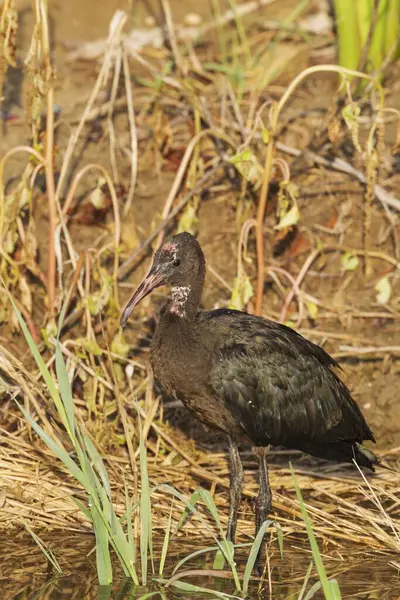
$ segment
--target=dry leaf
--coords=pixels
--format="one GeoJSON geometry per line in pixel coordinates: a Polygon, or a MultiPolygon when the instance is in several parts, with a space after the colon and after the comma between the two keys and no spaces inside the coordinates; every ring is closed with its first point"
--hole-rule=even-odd
{"type": "Polygon", "coordinates": [[[379,280],[375,285],[375,289],[377,293],[376,299],[379,304],[384,305],[388,303],[390,299],[392,293],[392,289],[388,274],[379,280]]]}
{"type": "Polygon", "coordinates": [[[299,210],[297,204],[294,204],[289,210],[282,218],[278,224],[273,228],[276,230],[280,230],[285,229],[294,225],[298,223],[300,216],[299,210]]]}

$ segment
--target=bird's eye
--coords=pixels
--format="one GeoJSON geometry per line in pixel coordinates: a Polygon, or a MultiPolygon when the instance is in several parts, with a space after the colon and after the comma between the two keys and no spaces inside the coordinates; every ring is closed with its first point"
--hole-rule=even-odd
{"type": "Polygon", "coordinates": [[[178,258],[176,258],[173,262],[173,266],[177,267],[178,266],[181,264],[181,260],[178,258]]]}

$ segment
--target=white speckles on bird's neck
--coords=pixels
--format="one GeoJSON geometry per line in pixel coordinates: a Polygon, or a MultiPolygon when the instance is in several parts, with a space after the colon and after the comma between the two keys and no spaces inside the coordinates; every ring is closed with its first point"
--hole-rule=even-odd
{"type": "Polygon", "coordinates": [[[182,286],[173,286],[171,290],[172,294],[172,304],[170,309],[170,313],[174,314],[182,318],[184,318],[186,315],[185,307],[191,291],[191,285],[184,285],[182,286]]]}

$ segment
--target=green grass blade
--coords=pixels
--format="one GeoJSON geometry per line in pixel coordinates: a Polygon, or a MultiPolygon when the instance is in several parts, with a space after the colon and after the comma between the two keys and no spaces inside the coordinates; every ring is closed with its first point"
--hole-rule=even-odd
{"type": "Polygon", "coordinates": [[[112,600],[113,596],[112,594],[113,590],[111,585],[99,585],[98,587],[97,596],[96,600],[112,600]]]}
{"type": "Polygon", "coordinates": [[[36,432],[49,448],[64,464],[72,475],[86,488],[86,483],[87,481],[82,471],[70,457],[67,452],[54,441],[36,422],[33,418],[19,402],[15,398],[15,401],[25,418],[36,432]]]}
{"type": "Polygon", "coordinates": [[[290,469],[294,486],[295,488],[297,498],[299,502],[303,520],[304,520],[312,551],[314,563],[316,567],[323,591],[326,600],[337,600],[336,589],[339,590],[339,586],[332,588],[331,583],[328,579],[325,568],[319,548],[308,514],[299,486],[298,486],[294,470],[290,463],[290,469]]]}
{"type": "Polygon", "coordinates": [[[195,551],[191,553],[179,561],[174,568],[172,572],[172,577],[180,568],[180,567],[188,561],[199,556],[208,552],[212,552],[218,550],[219,550],[219,546],[211,546],[213,547],[204,548],[195,551]]]}
{"type": "Polygon", "coordinates": [[[241,590],[240,581],[234,561],[234,548],[232,543],[227,540],[221,523],[217,508],[214,501],[213,497],[209,491],[201,488],[199,490],[200,499],[202,499],[209,511],[219,529],[222,540],[218,544],[222,553],[229,564],[237,589],[241,590]]]}
{"type": "Polygon", "coordinates": [[[262,525],[259,530],[255,539],[251,547],[248,559],[246,564],[245,571],[243,578],[243,592],[247,594],[250,579],[262,543],[264,539],[265,534],[267,530],[270,526],[276,524],[271,520],[266,520],[262,525]]]}
{"type": "Polygon", "coordinates": [[[230,567],[237,589],[241,590],[240,581],[234,561],[230,543],[226,539],[225,535],[222,529],[217,510],[211,494],[205,490],[199,489],[192,494],[191,499],[186,498],[185,496],[167,484],[161,484],[157,489],[162,489],[167,491],[185,503],[185,508],[182,516],[177,526],[176,532],[177,531],[186,518],[190,511],[196,514],[202,523],[213,538],[224,555],[230,567]],[[210,502],[210,506],[214,505],[211,512],[215,514],[217,518],[216,521],[222,534],[223,540],[220,542],[201,514],[195,507],[195,504],[201,499],[206,502],[210,502]],[[194,504],[190,503],[193,499],[194,504]]]}
{"type": "Polygon", "coordinates": [[[160,560],[159,571],[159,575],[162,577],[166,558],[168,553],[168,549],[172,524],[173,499],[172,499],[169,517],[165,533],[160,560]]]}
{"type": "Polygon", "coordinates": [[[31,353],[38,367],[43,378],[61,419],[71,439],[73,439],[72,433],[70,429],[69,422],[65,410],[55,383],[36,345],[23,318],[12,297],[9,291],[5,288],[6,292],[8,295],[12,304],[15,313],[29,347],[31,353]]]}
{"type": "Polygon", "coordinates": [[[363,50],[365,45],[367,41],[370,25],[372,13],[372,6],[373,2],[370,0],[355,0],[354,4],[354,8],[356,15],[358,25],[359,39],[360,48],[363,50]]]}
{"type": "Polygon", "coordinates": [[[154,568],[152,544],[152,516],[151,509],[150,490],[147,465],[147,455],[141,420],[138,412],[140,437],[139,444],[140,467],[141,481],[140,510],[140,550],[141,558],[142,584],[146,585],[147,581],[148,561],[148,554],[150,550],[153,572],[154,568]]]}
{"type": "Polygon", "coordinates": [[[221,20],[222,14],[220,5],[219,0],[211,0],[212,9],[214,17],[214,20],[217,25],[216,31],[217,33],[219,47],[221,58],[221,63],[226,63],[228,54],[227,49],[227,40],[225,30],[223,24],[221,24],[221,20]]]}
{"type": "Polygon", "coordinates": [[[310,589],[304,599],[305,600],[312,600],[316,594],[321,588],[322,586],[320,581],[317,581],[310,589]]]}
{"type": "Polygon", "coordinates": [[[59,391],[65,410],[66,414],[71,430],[73,436],[75,436],[75,429],[74,406],[73,397],[65,362],[63,357],[59,338],[67,309],[69,304],[70,297],[70,293],[68,293],[63,305],[61,311],[58,323],[58,330],[56,342],[55,356],[56,370],[59,387],[59,391]]]}
{"type": "MultiPolygon", "coordinates": [[[[224,568],[225,562],[225,558],[224,554],[220,548],[218,546],[215,556],[212,567],[213,570],[221,570],[224,568]]],[[[227,542],[231,544],[231,548],[230,551],[233,556],[234,552],[234,548],[232,542],[227,542]]]]}
{"type": "MultiPolygon", "coordinates": [[[[172,574],[173,575],[188,561],[201,555],[219,550],[219,546],[209,546],[211,547],[202,548],[191,553],[180,560],[173,569],[172,574]]],[[[246,548],[250,547],[253,543],[245,543],[241,544],[236,544],[234,548],[246,548]]]]}
{"type": "Polygon", "coordinates": [[[55,570],[58,574],[62,574],[63,571],[57,559],[51,549],[47,549],[44,543],[38,535],[31,529],[27,523],[24,523],[25,527],[32,537],[37,545],[40,549],[46,558],[52,565],[55,570]]]}
{"type": "Polygon", "coordinates": [[[175,529],[175,535],[179,531],[186,521],[189,516],[194,510],[196,505],[200,499],[200,494],[199,490],[194,490],[196,491],[192,493],[191,498],[187,500],[185,508],[182,513],[181,517],[178,522],[175,529]]]}
{"type": "Polygon", "coordinates": [[[165,593],[161,591],[157,591],[153,592],[150,592],[140,596],[140,597],[137,598],[137,600],[147,600],[154,597],[158,596],[162,599],[160,600],[166,600],[166,598],[167,598],[165,593]]]}
{"type": "Polygon", "coordinates": [[[217,509],[211,494],[206,490],[202,488],[199,488],[193,492],[190,498],[187,502],[186,506],[178,523],[176,527],[175,533],[177,533],[195,507],[197,503],[202,501],[206,506],[211,514],[214,520],[217,525],[222,537],[224,537],[224,533],[217,509]]]}
{"type": "Polygon", "coordinates": [[[103,486],[107,493],[108,498],[111,498],[111,491],[110,484],[107,472],[103,461],[101,457],[89,436],[84,432],[82,434],[83,440],[87,450],[89,456],[95,468],[101,479],[103,486]]]}
{"type": "Polygon", "coordinates": [[[74,408],[74,404],[71,387],[69,380],[65,362],[62,355],[61,346],[59,341],[57,338],[56,342],[55,355],[56,371],[61,398],[64,406],[66,415],[71,431],[71,436],[75,439],[75,427],[74,408]]]}
{"type": "Polygon", "coordinates": [[[341,594],[339,585],[336,579],[330,579],[329,582],[331,596],[332,600],[341,600],[341,594]]]}
{"type": "Polygon", "coordinates": [[[109,543],[109,534],[103,518],[95,503],[91,503],[89,499],[91,505],[91,510],[96,541],[96,559],[97,573],[100,585],[110,585],[113,579],[109,543]]]}
{"type": "Polygon", "coordinates": [[[236,596],[206,588],[181,581],[177,580],[173,582],[170,585],[180,590],[192,593],[196,593],[209,594],[214,598],[219,598],[224,600],[229,599],[238,600],[242,600],[242,597],[236,596]]]}
{"type": "Polygon", "coordinates": [[[351,69],[357,69],[359,63],[361,50],[360,45],[357,17],[357,6],[355,1],[350,2],[347,0],[334,0],[335,13],[338,36],[338,61],[341,66],[351,69]]]}
{"type": "MultiPolygon", "coordinates": [[[[386,13],[385,36],[383,42],[384,46],[383,51],[384,57],[385,59],[398,39],[400,31],[400,0],[388,0],[388,5],[386,13]]],[[[397,42],[397,48],[399,45],[397,42]]],[[[393,55],[396,57],[396,54],[393,55]]]]}
{"type": "MultiPolygon", "coordinates": [[[[132,505],[129,499],[128,487],[126,480],[124,480],[125,502],[125,515],[127,527],[127,538],[128,544],[132,551],[131,556],[132,556],[131,560],[133,565],[135,564],[136,556],[136,546],[134,538],[133,525],[132,521],[133,519],[133,512],[132,505]]],[[[122,529],[122,523],[121,526],[122,529]]]]}
{"type": "Polygon", "coordinates": [[[247,67],[250,67],[251,61],[251,54],[250,47],[248,39],[244,25],[240,15],[237,10],[236,0],[229,0],[230,7],[234,15],[236,27],[238,35],[239,40],[243,47],[245,56],[246,56],[247,67]]]}
{"type": "Polygon", "coordinates": [[[384,43],[386,32],[385,33],[386,15],[388,0],[380,0],[378,4],[377,17],[373,32],[368,54],[368,62],[370,67],[369,70],[376,70],[381,66],[384,58],[384,43]]]}
{"type": "Polygon", "coordinates": [[[112,540],[113,547],[118,556],[126,574],[131,578],[135,585],[139,585],[139,578],[138,578],[133,557],[133,552],[131,547],[126,538],[125,534],[119,521],[116,517],[114,511],[111,518],[116,521],[113,525],[115,530],[112,540]]]}
{"type": "Polygon", "coordinates": [[[73,496],[71,496],[71,498],[80,510],[91,523],[92,521],[92,515],[90,509],[85,506],[79,499],[73,496]]]}

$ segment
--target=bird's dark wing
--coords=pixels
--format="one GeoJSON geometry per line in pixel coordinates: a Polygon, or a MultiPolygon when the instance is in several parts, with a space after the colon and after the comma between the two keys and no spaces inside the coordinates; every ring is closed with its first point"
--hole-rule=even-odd
{"type": "Polygon", "coordinates": [[[307,340],[290,328],[243,313],[234,311],[212,311],[203,314],[202,319],[210,327],[213,318],[218,332],[213,352],[213,362],[210,381],[214,393],[220,397],[241,427],[256,444],[262,445],[269,444],[301,448],[305,442],[318,444],[342,441],[356,442],[374,438],[361,412],[347,388],[331,369],[338,364],[323,349],[307,340]]]}

